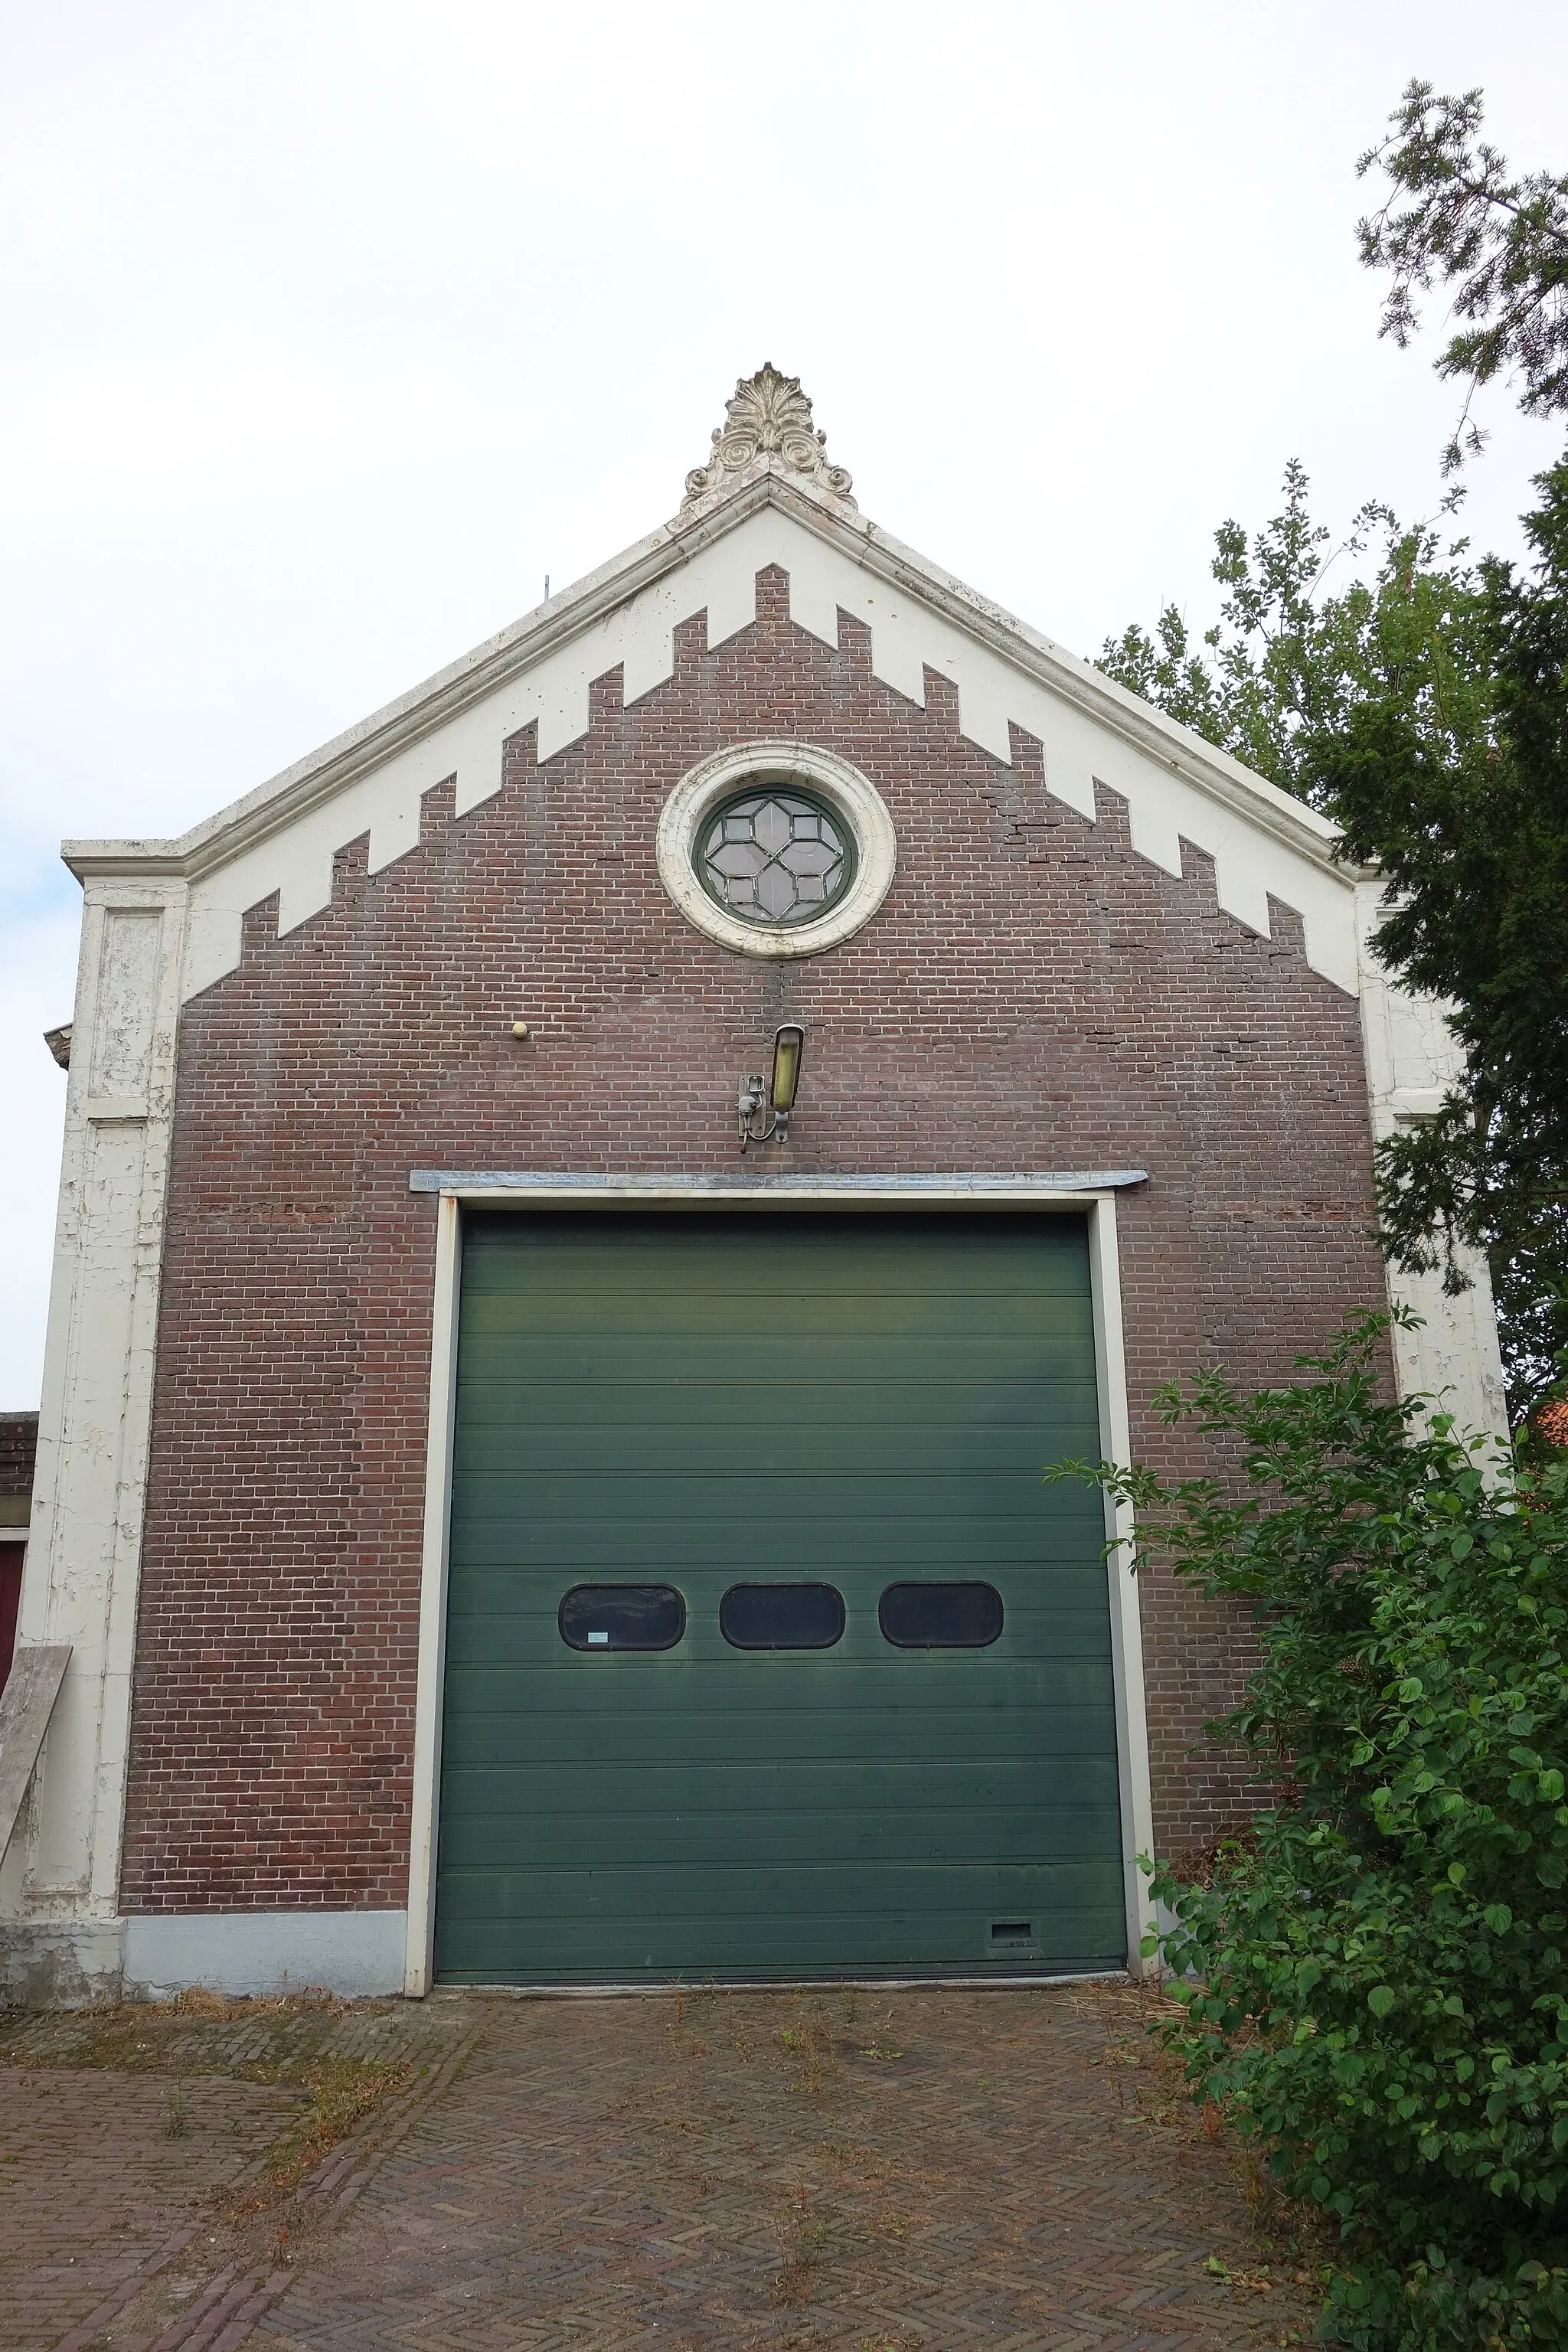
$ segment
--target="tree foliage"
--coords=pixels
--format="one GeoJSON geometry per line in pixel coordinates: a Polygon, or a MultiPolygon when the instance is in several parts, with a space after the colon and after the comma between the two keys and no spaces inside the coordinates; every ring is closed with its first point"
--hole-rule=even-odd
{"type": "Polygon", "coordinates": [[[1318,2208],[1341,2233],[1324,2331],[1362,2352],[1479,2352],[1484,2346],[1568,2344],[1568,1464],[1531,1475],[1483,1456],[1419,1400],[1388,1402],[1376,1376],[1387,1317],[1360,1317],[1295,1387],[1242,1398],[1218,1372],[1162,1394],[1159,1410],[1240,1452],[1246,1485],[1238,1496],[1208,1478],[1167,1485],[1144,1469],[1063,1464],[1052,1476],[1089,1475],[1137,1509],[1137,1562],[1156,1549],[1208,1594],[1241,1595],[1256,1609],[1263,1655],[1240,1707],[1211,1731],[1245,1748],[1282,1795],[1244,1839],[1220,1848],[1208,1887],[1153,1873],[1166,1924],[1159,1942],[1184,2012],[1168,2035],[1184,2056],[1195,2099],[1213,2099],[1261,2149],[1282,2190],[1318,2208]]]}
{"type": "Polygon", "coordinates": [[[1461,322],[1434,363],[1440,376],[1469,380],[1464,408],[1443,457],[1445,473],[1481,448],[1485,437],[1469,415],[1476,391],[1502,373],[1521,377],[1521,405],[1526,414],[1543,416],[1568,410],[1568,179],[1542,172],[1515,179],[1504,156],[1479,137],[1484,97],[1478,88],[1459,97],[1435,96],[1431,83],[1413,79],[1391,119],[1392,132],[1358,160],[1358,176],[1380,169],[1394,184],[1386,203],[1357,226],[1365,266],[1393,273],[1380,331],[1404,348],[1420,325],[1415,299],[1438,281],[1453,289],[1452,313],[1461,322]]]}
{"type": "Polygon", "coordinates": [[[1526,571],[1471,552],[1432,524],[1404,525],[1375,503],[1363,509],[1339,549],[1311,515],[1306,472],[1288,467],[1282,511],[1250,539],[1234,520],[1217,530],[1212,572],[1223,593],[1218,619],[1195,643],[1180,611],[1168,606],[1152,635],[1135,625],[1104,647],[1100,666],[1121,681],[1344,827],[1343,855],[1382,867],[1390,889],[1377,946],[1398,979],[1450,1003],[1464,1070],[1437,1117],[1384,1142],[1377,1159],[1378,1208],[1388,1254],[1409,1271],[1442,1266],[1452,1287],[1464,1286],[1463,1247],[1485,1253],[1498,1301],[1511,1412],[1520,1421],[1568,1374],[1568,462],[1538,478],[1541,503],[1524,520],[1535,560],[1526,571]],[[1331,565],[1370,554],[1370,577],[1332,584],[1331,565]]]}
{"type": "MultiPolygon", "coordinates": [[[[1378,1207],[1388,1255],[1411,1272],[1440,1266],[1451,1289],[1465,1286],[1464,1248],[1485,1252],[1497,1299],[1511,1414],[1518,1423],[1568,1381],[1568,458],[1536,479],[1542,503],[1524,520],[1534,560],[1525,573],[1367,504],[1331,558],[1300,464],[1286,468],[1284,510],[1250,540],[1234,520],[1219,526],[1212,571],[1224,593],[1218,620],[1195,643],[1181,608],[1167,604],[1152,633],[1136,624],[1105,645],[1100,665],[1115,677],[1345,828],[1344,855],[1382,867],[1390,895],[1377,945],[1396,977],[1450,1003],[1464,1070],[1436,1118],[1385,1140],[1377,1157],[1378,1207]],[[1328,586],[1332,563],[1375,545],[1371,578],[1328,586]]],[[[1568,178],[1510,175],[1506,159],[1481,139],[1482,93],[1444,98],[1413,79],[1383,141],[1357,166],[1389,177],[1390,199],[1358,227],[1363,262],[1393,273],[1382,328],[1403,346],[1418,327],[1417,296],[1439,282],[1451,289],[1458,328],[1435,364],[1475,389],[1503,373],[1518,374],[1527,414],[1568,412],[1568,178]]],[[[1445,463],[1481,446],[1468,404],[1445,463]]]]}
{"type": "Polygon", "coordinates": [[[1436,1118],[1391,1137],[1378,1151],[1379,1205],[1388,1248],[1407,1267],[1444,1265],[1457,1283],[1456,1244],[1483,1249],[1491,1265],[1514,1411],[1520,1416],[1568,1370],[1568,462],[1538,478],[1542,505],[1524,520],[1537,562],[1526,578],[1498,561],[1482,564],[1481,639],[1490,650],[1490,728],[1446,745],[1393,696],[1370,697],[1303,744],[1300,769],[1309,789],[1344,828],[1344,855],[1376,862],[1388,880],[1388,911],[1375,938],[1382,957],[1408,984],[1447,999],[1465,1066],[1436,1118]]]}
{"type": "Polygon", "coordinates": [[[1310,764],[1315,744],[1343,729],[1352,713],[1369,702],[1391,706],[1405,717],[1435,760],[1450,763],[1491,742],[1493,728],[1492,636],[1486,585],[1462,539],[1448,541],[1431,524],[1405,525],[1377,501],[1363,507],[1339,546],[1311,513],[1310,477],[1294,459],[1285,467],[1282,509],[1250,539],[1235,519],[1216,529],[1211,574],[1223,592],[1217,620],[1195,641],[1179,606],[1167,604],[1152,634],[1135,624],[1103,647],[1099,667],[1277,785],[1321,805],[1325,793],[1310,764]],[[1330,585],[1336,566],[1376,546],[1372,581],[1346,575],[1336,593],[1330,585]]]}

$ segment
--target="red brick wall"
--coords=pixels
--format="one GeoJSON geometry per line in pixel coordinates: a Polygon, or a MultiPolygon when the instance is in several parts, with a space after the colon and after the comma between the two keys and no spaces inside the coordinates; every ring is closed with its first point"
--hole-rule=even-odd
{"type": "MultiPolygon", "coordinates": [[[[364,839],[340,855],[332,905],[280,942],[258,908],[239,966],[184,1013],[138,1648],[122,1900],[129,1910],[401,1906],[406,1879],[435,1201],[406,1192],[411,1165],[689,1171],[734,1168],[734,1084],[782,1017],[809,1024],[807,1075],[788,1149],[795,1172],[1149,1168],[1119,1208],[1135,1445],[1146,1460],[1196,1467],[1194,1445],[1150,1418],[1152,1390],[1198,1360],[1221,1358],[1243,1381],[1287,1376],[1293,1355],[1384,1290],[1371,1229],[1368,1126],[1355,1005],[1304,963],[1297,919],[1282,908],[1268,941],[1217,909],[1209,862],[1193,852],[1179,881],[1131,853],[1122,803],[1105,793],[1095,827],[1046,795],[1037,746],[1018,735],[1011,772],[958,737],[955,690],[931,673],[924,711],[872,678],[867,633],[845,615],[836,653],[789,623],[784,577],[761,574],[757,624],[709,654],[701,618],[679,631],[674,678],[626,710],[614,676],[595,690],[588,737],[539,769],[531,729],[512,741],[501,793],[455,822],[449,784],[426,796],[421,846],[370,878],[364,839]],[[772,966],[721,950],[678,917],[656,878],[654,824],[668,790],[701,756],[762,735],[808,739],[848,757],[879,785],[899,830],[899,872],[879,917],[849,943],[819,958],[772,966]]],[[[1200,1843],[1246,1807],[1235,1763],[1186,1751],[1233,1693],[1245,1641],[1237,1621],[1151,1578],[1142,1593],[1160,1842],[1166,1853],[1200,1843]]]]}
{"type": "Polygon", "coordinates": [[[0,1496],[9,1498],[31,1495],[34,1480],[39,1414],[36,1412],[0,1412],[0,1496]]]}

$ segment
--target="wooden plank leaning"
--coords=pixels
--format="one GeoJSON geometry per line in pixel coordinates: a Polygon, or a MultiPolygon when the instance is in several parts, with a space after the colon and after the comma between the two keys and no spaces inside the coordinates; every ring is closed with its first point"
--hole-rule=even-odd
{"type": "Polygon", "coordinates": [[[71,1652],[69,1643],[20,1647],[13,1657],[8,1679],[0,1696],[0,1860],[5,1857],[44,1738],[71,1652]]]}

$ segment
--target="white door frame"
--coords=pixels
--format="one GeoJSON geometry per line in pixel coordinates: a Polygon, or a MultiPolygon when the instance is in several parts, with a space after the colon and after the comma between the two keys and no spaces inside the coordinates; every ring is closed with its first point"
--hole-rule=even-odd
{"type": "MultiPolygon", "coordinates": [[[[435,1899],[452,1454],[455,1412],[462,1203],[486,1207],[716,1209],[1035,1209],[1049,1213],[1088,1213],[1101,1451],[1109,1460],[1130,1460],[1130,1433],[1116,1217],[1116,1191],[1144,1181],[1142,1170],[1121,1170],[1074,1175],[716,1179],[672,1177],[574,1177],[529,1171],[414,1171],[409,1189],[438,1196],[413,1780],[412,1828],[405,1992],[421,1998],[434,1982],[435,1899]]],[[[1137,1857],[1152,1852],[1152,1821],[1139,1601],[1124,1550],[1108,1559],[1129,1967],[1142,1973],[1141,1943],[1152,1926],[1152,1911],[1137,1857]]],[[[1107,1535],[1123,1540],[1131,1534],[1131,1512],[1106,1501],[1107,1535]]]]}

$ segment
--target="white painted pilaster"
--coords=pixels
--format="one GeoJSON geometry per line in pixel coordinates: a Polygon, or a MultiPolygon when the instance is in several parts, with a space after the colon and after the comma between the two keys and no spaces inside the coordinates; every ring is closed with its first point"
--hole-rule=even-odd
{"type": "MultiPolygon", "coordinates": [[[[1410,1307],[1424,1318],[1422,1329],[1394,1333],[1396,1371],[1402,1394],[1432,1393],[1455,1415],[1460,1430],[1507,1433],[1507,1415],[1495,1313],[1487,1266],[1478,1253],[1465,1250],[1460,1258],[1472,1287],[1456,1296],[1445,1292],[1441,1272],[1413,1276],[1390,1265],[1386,1277],[1391,1302],[1410,1307]]],[[[1361,973],[1360,1004],[1373,1131],[1377,1141],[1436,1110],[1462,1067],[1462,1056],[1438,1001],[1399,988],[1370,946],[1383,911],[1384,887],[1374,879],[1357,886],[1357,924],[1361,973]]]]}
{"type": "Polygon", "coordinates": [[[98,1948],[117,1912],[133,1653],[187,890],[183,879],[153,876],[89,883],[84,911],[32,1522],[18,1628],[23,1643],[70,1643],[72,1657],[34,1780],[26,1832],[18,1832],[0,1879],[0,1937],[20,1929],[98,1948]]]}

